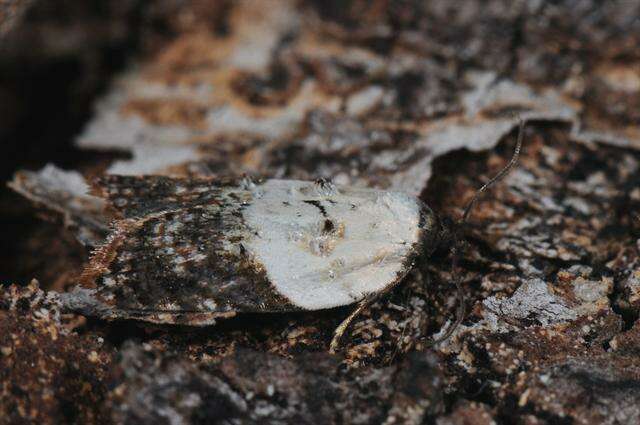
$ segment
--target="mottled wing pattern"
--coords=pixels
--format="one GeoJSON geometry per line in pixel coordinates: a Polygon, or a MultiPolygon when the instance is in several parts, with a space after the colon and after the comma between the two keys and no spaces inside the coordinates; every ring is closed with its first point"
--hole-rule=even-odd
{"type": "MultiPolygon", "coordinates": [[[[242,182],[236,179],[183,179],[160,176],[140,176],[106,175],[96,180],[93,189],[93,194],[107,199],[112,207],[124,218],[138,217],[158,212],[198,205],[202,205],[210,201],[215,203],[220,201],[221,193],[227,188],[238,188],[242,186],[242,182]]],[[[239,196],[251,194],[246,191],[237,190],[239,196]]]]}
{"type": "Polygon", "coordinates": [[[237,311],[278,311],[295,309],[272,288],[260,264],[256,263],[242,246],[248,231],[242,217],[242,209],[251,201],[251,192],[236,186],[229,186],[208,180],[174,179],[153,176],[145,177],[111,176],[102,181],[102,191],[125,218],[116,222],[108,240],[93,256],[83,276],[83,286],[96,284],[96,300],[110,308],[113,317],[135,318],[154,322],[202,324],[209,323],[216,317],[233,315],[237,311]]]}
{"type": "Polygon", "coordinates": [[[350,304],[361,300],[371,293],[380,293],[397,283],[411,267],[411,261],[420,250],[423,231],[432,227],[433,214],[416,199],[403,193],[335,186],[325,182],[318,183],[288,180],[267,180],[258,184],[248,182],[181,179],[153,176],[135,177],[111,176],[102,180],[100,192],[108,199],[123,218],[116,222],[108,240],[93,256],[83,276],[83,287],[95,285],[95,298],[100,305],[100,316],[136,318],[155,322],[201,324],[239,312],[315,310],[350,304]]]}

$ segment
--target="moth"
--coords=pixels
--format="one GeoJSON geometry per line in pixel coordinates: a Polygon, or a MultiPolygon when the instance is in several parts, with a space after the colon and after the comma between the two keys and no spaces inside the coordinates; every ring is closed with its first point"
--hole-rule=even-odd
{"type": "MultiPolygon", "coordinates": [[[[106,242],[93,253],[76,290],[62,295],[67,308],[108,319],[132,319],[169,324],[209,325],[242,312],[281,312],[318,310],[357,304],[352,314],[336,329],[330,349],[335,351],[348,325],[368,304],[400,283],[413,266],[418,257],[425,258],[444,242],[454,250],[454,263],[459,255],[459,244],[454,240],[467,219],[478,196],[507,173],[516,163],[522,144],[524,123],[521,119],[515,152],[508,165],[477,192],[465,209],[463,216],[454,230],[418,198],[399,192],[336,185],[326,180],[308,181],[270,179],[259,181],[244,179],[188,179],[157,176],[105,176],[98,181],[97,194],[106,198],[118,217],[106,242]]],[[[459,307],[458,324],[465,313],[459,307]]]]}

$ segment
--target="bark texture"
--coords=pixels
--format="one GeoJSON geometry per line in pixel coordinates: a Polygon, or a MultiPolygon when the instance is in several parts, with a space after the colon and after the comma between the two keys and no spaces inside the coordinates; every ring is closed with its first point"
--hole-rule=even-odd
{"type": "Polygon", "coordinates": [[[41,208],[54,223],[33,219],[33,206],[7,190],[0,195],[2,221],[6,224],[0,303],[0,423],[250,423],[623,424],[640,422],[640,49],[640,1],[549,1],[288,1],[230,2],[201,0],[137,2],[91,8],[83,2],[33,2],[18,24],[7,24],[1,7],[22,2],[0,2],[1,94],[0,136],[24,148],[21,158],[3,158],[5,180],[20,167],[10,186],[41,208]],[[449,256],[443,251],[417,263],[403,283],[356,318],[338,356],[327,354],[331,333],[350,308],[307,313],[240,315],[207,328],[103,321],[63,312],[53,290],[68,290],[75,282],[90,249],[101,244],[113,215],[102,202],[81,190],[102,173],[238,178],[245,173],[266,177],[305,179],[330,178],[339,183],[404,191],[420,197],[442,217],[457,219],[479,185],[505,166],[514,146],[514,111],[529,121],[520,165],[479,204],[466,231],[467,246],[461,265],[468,317],[449,340],[430,348],[426,341],[453,319],[456,304],[449,256]],[[73,170],[41,169],[48,161],[73,170]],[[29,80],[39,89],[18,95],[29,80]]]}

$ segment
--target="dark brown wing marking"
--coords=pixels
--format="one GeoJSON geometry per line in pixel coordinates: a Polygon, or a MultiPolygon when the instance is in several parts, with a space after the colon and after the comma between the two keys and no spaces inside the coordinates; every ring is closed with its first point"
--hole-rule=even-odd
{"type": "Polygon", "coordinates": [[[236,312],[267,311],[289,311],[297,309],[274,290],[262,268],[244,249],[243,240],[254,236],[242,219],[242,210],[251,200],[251,192],[207,180],[198,181],[157,177],[129,177],[113,176],[104,181],[106,193],[127,218],[117,221],[107,243],[95,252],[82,278],[82,286],[96,286],[95,296],[98,302],[121,312],[123,316],[159,322],[175,323],[175,316],[206,314],[228,315],[236,312]]]}
{"type": "Polygon", "coordinates": [[[93,194],[107,199],[113,208],[125,218],[140,217],[158,212],[198,205],[214,202],[220,198],[222,188],[239,187],[240,181],[236,179],[184,179],[161,176],[135,176],[107,175],[94,181],[93,194]]]}

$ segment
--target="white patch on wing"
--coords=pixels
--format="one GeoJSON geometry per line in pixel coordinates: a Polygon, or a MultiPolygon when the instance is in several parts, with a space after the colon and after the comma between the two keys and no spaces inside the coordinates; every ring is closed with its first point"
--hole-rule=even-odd
{"type": "Polygon", "coordinates": [[[315,310],[350,304],[362,299],[368,294],[380,291],[396,280],[406,267],[405,263],[419,237],[420,205],[416,199],[404,193],[328,185],[292,180],[268,180],[254,189],[254,199],[243,212],[245,223],[253,234],[245,240],[246,248],[251,255],[264,266],[264,270],[278,292],[294,304],[304,309],[315,310]]]}

